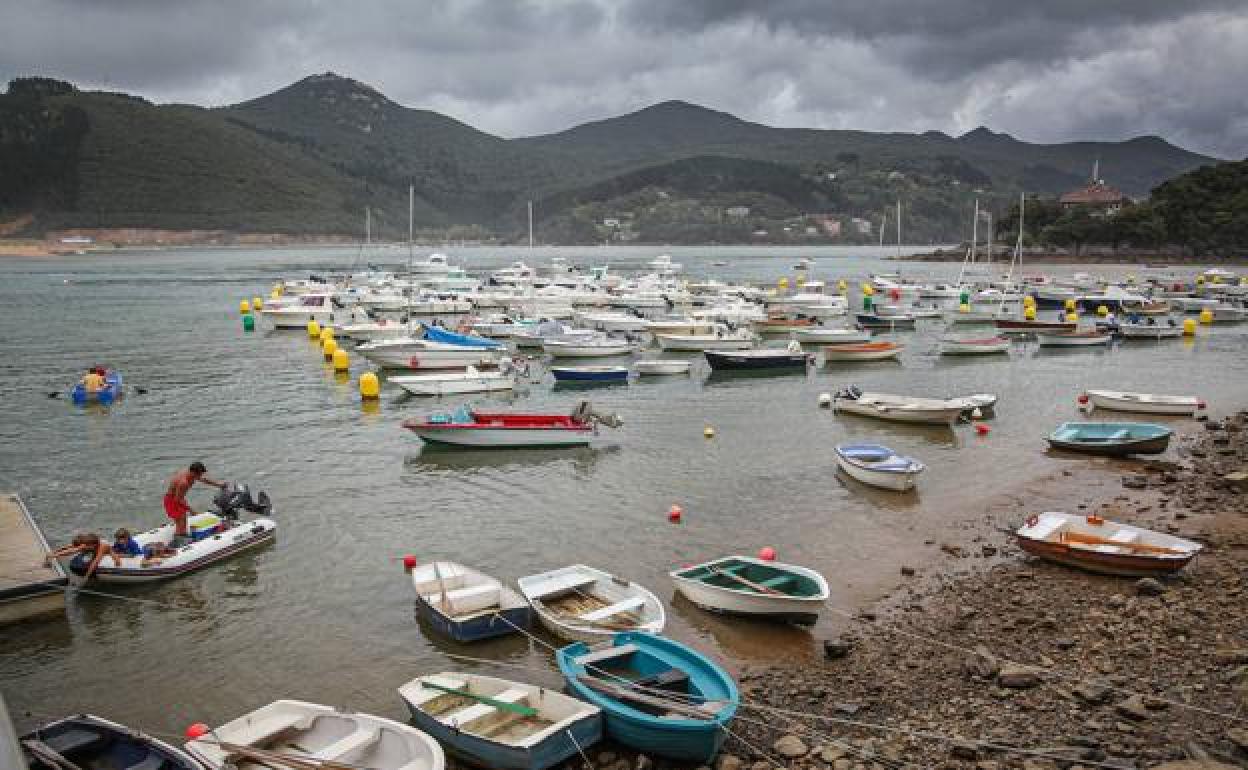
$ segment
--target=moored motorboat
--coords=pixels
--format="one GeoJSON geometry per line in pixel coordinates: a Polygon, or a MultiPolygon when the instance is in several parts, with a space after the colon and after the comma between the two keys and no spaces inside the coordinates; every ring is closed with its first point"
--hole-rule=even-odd
{"type": "Polygon", "coordinates": [[[1167,339],[1175,339],[1183,336],[1183,330],[1181,326],[1173,323],[1164,324],[1152,323],[1118,323],[1115,332],[1124,339],[1152,339],[1156,340],[1167,339]]]}
{"type": "Polygon", "coordinates": [[[757,341],[756,336],[748,331],[741,330],[733,332],[718,332],[714,334],[701,334],[683,335],[659,333],[654,336],[661,349],[669,351],[697,352],[731,350],[746,350],[752,348],[757,341]]]}
{"type": "Polygon", "coordinates": [[[263,307],[255,312],[277,329],[305,329],[310,322],[314,321],[323,326],[333,322],[334,308],[330,295],[326,293],[308,293],[300,296],[293,302],[263,307]]]}
{"type": "Polygon", "coordinates": [[[650,754],[692,763],[710,764],[727,736],[726,727],[737,711],[739,696],[737,685],[724,669],[691,648],[667,638],[639,633],[617,633],[603,645],[591,647],[581,641],[558,650],[555,657],[571,693],[603,710],[606,735],[622,744],[650,754]]]}
{"type": "Polygon", "coordinates": [[[1074,347],[1095,346],[1109,344],[1112,339],[1112,335],[1106,332],[1090,330],[1086,331],[1062,332],[1040,332],[1036,334],[1040,347],[1074,347]]]}
{"type": "Polygon", "coordinates": [[[550,370],[554,378],[558,382],[605,383],[612,383],[627,382],[629,374],[629,367],[619,366],[551,366],[550,370]]]}
{"type": "Polygon", "coordinates": [[[818,322],[810,318],[777,318],[773,317],[754,321],[753,325],[755,330],[761,335],[784,334],[799,330],[818,328],[818,322]]]}
{"type": "Polygon", "coordinates": [[[126,726],[89,714],[81,714],[60,719],[40,726],[21,736],[20,746],[13,747],[23,753],[26,763],[20,766],[32,770],[65,770],[69,768],[131,768],[169,770],[202,770],[202,766],[196,758],[187,752],[155,737],[126,726]]]}
{"type": "Polygon", "coordinates": [[[585,337],[587,338],[565,339],[543,339],[542,344],[543,350],[554,358],[567,357],[605,357],[623,355],[633,352],[633,344],[625,339],[620,339],[603,336],[585,337]]]}
{"type": "Polygon", "coordinates": [[[878,329],[903,330],[915,328],[915,320],[913,316],[903,314],[889,315],[873,313],[857,313],[855,316],[858,326],[867,329],[878,329]]]}
{"type": "Polygon", "coordinates": [[[1047,560],[1098,573],[1134,577],[1158,576],[1172,574],[1182,569],[1202,550],[1201,544],[1189,540],[1131,525],[1107,520],[1097,516],[1076,515],[1062,512],[1046,512],[1029,517],[1016,533],[1017,544],[1027,553],[1047,560]]]}
{"type": "Polygon", "coordinates": [[[496,578],[458,563],[440,560],[412,568],[411,578],[416,595],[418,610],[436,631],[460,642],[474,641],[514,633],[529,627],[531,609],[527,601],[511,588],[496,578]]]}
{"type": "Polygon", "coordinates": [[[830,345],[824,348],[824,358],[826,362],[837,361],[871,361],[897,358],[904,348],[903,344],[887,341],[856,344],[846,344],[830,345]]]}
{"type": "Polygon", "coordinates": [[[861,329],[822,327],[814,327],[794,331],[793,336],[799,343],[832,344],[857,344],[870,342],[871,336],[870,331],[861,329]]]}
{"type": "Polygon", "coordinates": [[[437,342],[431,340],[408,337],[367,343],[356,348],[356,352],[384,369],[407,369],[414,370],[437,369],[462,369],[469,366],[482,367],[496,365],[502,357],[500,350],[473,346],[468,346],[437,342]]]}
{"type": "Polygon", "coordinates": [[[516,375],[513,370],[509,359],[500,359],[500,368],[491,370],[479,370],[474,366],[468,366],[462,371],[444,371],[436,373],[420,375],[401,375],[387,377],[387,381],[414,395],[435,396],[484,392],[512,391],[516,385],[516,375]]]}
{"type": "Polygon", "coordinates": [[[739,555],[732,555],[669,572],[677,592],[698,606],[714,612],[754,617],[806,625],[815,623],[829,596],[829,586],[821,574],[808,568],[739,555]]]}
{"type": "Polygon", "coordinates": [[[833,410],[899,422],[951,425],[958,421],[968,407],[962,399],[940,399],[918,398],[891,394],[863,392],[852,386],[839,391],[833,399],[833,410]]]}
{"type": "Polygon", "coordinates": [[[1079,399],[1081,403],[1085,401],[1094,407],[1111,410],[1154,414],[1191,416],[1206,406],[1204,401],[1196,397],[1089,389],[1079,399]]]}
{"type": "Polygon", "coordinates": [[[738,351],[705,351],[704,356],[712,370],[750,370],[788,368],[804,368],[814,360],[814,354],[802,352],[799,344],[791,343],[798,349],[758,349],[738,351]]]}
{"type": "Polygon", "coordinates": [[[428,442],[449,445],[500,448],[587,446],[596,433],[599,424],[617,428],[621,423],[617,416],[595,414],[588,402],[582,402],[572,414],[492,413],[474,411],[465,406],[447,414],[436,414],[424,419],[407,420],[401,425],[428,442]]]}
{"type": "Polygon", "coordinates": [[[1046,332],[1073,332],[1077,330],[1078,326],[1077,322],[1009,319],[997,318],[994,323],[999,332],[1010,334],[1046,332]]]}
{"type": "Polygon", "coordinates": [[[534,612],[543,625],[553,633],[568,639],[596,642],[622,631],[637,631],[654,634],[661,633],[666,623],[664,606],[651,591],[636,583],[586,565],[573,565],[517,579],[520,591],[532,605],[534,612]]]}
{"type": "Polygon", "coordinates": [[[685,374],[689,372],[691,367],[691,362],[683,359],[646,359],[635,361],[633,365],[639,375],[670,375],[685,374]]]}
{"type": "Polygon", "coordinates": [[[1060,425],[1047,437],[1051,447],[1091,453],[1111,455],[1144,454],[1158,454],[1165,451],[1173,434],[1173,430],[1165,426],[1149,423],[1125,422],[1068,422],[1060,425]]]}
{"type": "Polygon", "coordinates": [[[257,770],[281,765],[283,757],[296,761],[303,760],[316,764],[329,763],[336,767],[369,768],[373,770],[442,770],[445,765],[444,753],[438,742],[418,729],[389,719],[296,700],[278,700],[220,726],[186,744],[187,750],[212,770],[257,770]]]}
{"type": "Polygon", "coordinates": [[[465,672],[443,672],[415,678],[398,689],[408,706],[416,726],[444,745],[455,755],[475,765],[506,770],[543,770],[578,755],[601,740],[603,729],[601,708],[548,688],[465,672]]]}
{"type": "Polygon", "coordinates": [[[1009,340],[1003,337],[996,336],[986,337],[966,337],[949,335],[942,338],[940,351],[941,355],[976,355],[1008,353],[1010,344],[1009,340]]]}
{"type": "Polygon", "coordinates": [[[925,470],[925,465],[916,459],[898,454],[886,446],[871,444],[839,444],[834,449],[838,466],[847,474],[860,482],[879,488],[903,492],[914,489],[919,475],[925,470]]]}

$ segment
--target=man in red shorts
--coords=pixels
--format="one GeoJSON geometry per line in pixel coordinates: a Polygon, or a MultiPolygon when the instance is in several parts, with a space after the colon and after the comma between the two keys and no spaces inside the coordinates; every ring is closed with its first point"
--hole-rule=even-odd
{"type": "Polygon", "coordinates": [[[191,464],[187,470],[178,472],[171,478],[163,501],[165,512],[175,523],[175,538],[188,536],[187,519],[192,512],[186,501],[186,494],[197,481],[219,488],[225,487],[223,482],[211,480],[205,477],[206,469],[202,462],[195,461],[191,464]]]}

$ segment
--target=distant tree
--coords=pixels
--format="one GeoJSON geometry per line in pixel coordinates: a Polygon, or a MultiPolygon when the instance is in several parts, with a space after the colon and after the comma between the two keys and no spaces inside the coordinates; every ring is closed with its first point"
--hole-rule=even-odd
{"type": "Polygon", "coordinates": [[[1248,252],[1248,160],[1206,166],[1164,182],[1152,191],[1152,208],[1163,225],[1167,240],[1197,255],[1228,254],[1243,254],[1248,252]]]}

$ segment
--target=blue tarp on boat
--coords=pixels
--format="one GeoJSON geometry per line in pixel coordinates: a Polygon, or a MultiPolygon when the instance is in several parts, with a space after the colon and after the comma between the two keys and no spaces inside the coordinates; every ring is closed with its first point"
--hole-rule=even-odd
{"type": "Polygon", "coordinates": [[[424,335],[426,340],[447,344],[487,349],[495,349],[504,346],[500,342],[473,335],[464,335],[448,331],[439,327],[430,325],[424,325],[424,335]]]}

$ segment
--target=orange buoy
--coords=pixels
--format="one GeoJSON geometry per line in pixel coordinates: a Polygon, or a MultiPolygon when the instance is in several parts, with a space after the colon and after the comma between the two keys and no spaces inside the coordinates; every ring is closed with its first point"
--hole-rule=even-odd
{"type": "Polygon", "coordinates": [[[668,513],[668,520],[674,523],[681,521],[683,510],[677,503],[670,506],[668,513]]]}
{"type": "Polygon", "coordinates": [[[981,436],[985,436],[990,432],[991,428],[987,424],[983,423],[976,423],[974,427],[977,434],[981,436]]]}
{"type": "Polygon", "coordinates": [[[777,557],[776,551],[773,547],[765,546],[758,551],[758,558],[764,561],[774,561],[777,557]]]}
{"type": "Polygon", "coordinates": [[[412,554],[406,554],[402,557],[402,561],[405,571],[410,573],[417,565],[417,558],[412,554]]]}
{"type": "Polygon", "coordinates": [[[211,728],[206,724],[201,722],[197,722],[187,727],[185,731],[186,737],[192,740],[197,739],[211,732],[211,728]]]}

